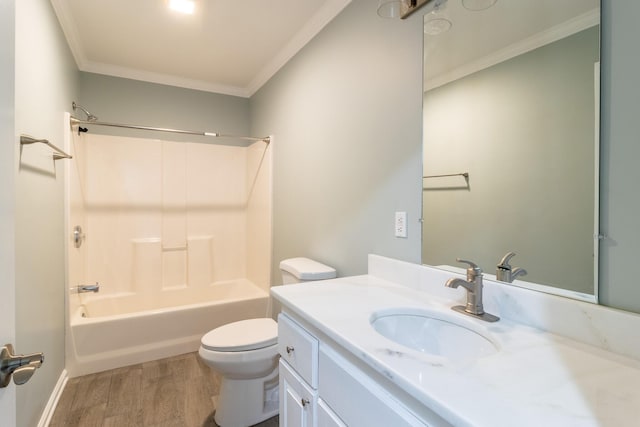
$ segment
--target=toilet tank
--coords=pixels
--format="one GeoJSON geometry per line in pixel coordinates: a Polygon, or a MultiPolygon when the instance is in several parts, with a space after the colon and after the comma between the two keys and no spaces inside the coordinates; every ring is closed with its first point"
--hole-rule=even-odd
{"type": "Polygon", "coordinates": [[[281,261],[280,268],[282,276],[283,284],[299,283],[303,282],[330,279],[336,277],[336,270],[333,268],[316,261],[302,257],[295,258],[292,258],[281,261]]]}

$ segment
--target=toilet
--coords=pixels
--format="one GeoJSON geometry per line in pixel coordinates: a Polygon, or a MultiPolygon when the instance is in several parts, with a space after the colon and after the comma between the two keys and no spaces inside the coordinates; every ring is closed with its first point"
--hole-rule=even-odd
{"type": "MultiPolygon", "coordinates": [[[[278,414],[278,369],[277,324],[272,318],[256,318],[226,324],[210,331],[202,337],[199,354],[205,363],[222,376],[221,385],[214,419],[220,427],[244,427],[256,424],[278,414]]],[[[289,284],[336,278],[335,269],[307,258],[298,257],[285,260],[280,263],[283,284],[289,284]]]]}

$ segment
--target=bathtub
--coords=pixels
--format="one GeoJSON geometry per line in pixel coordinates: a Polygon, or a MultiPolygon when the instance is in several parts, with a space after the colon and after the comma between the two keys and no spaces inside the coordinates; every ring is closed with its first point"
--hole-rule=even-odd
{"type": "Polygon", "coordinates": [[[269,297],[268,292],[243,279],[233,281],[216,283],[205,287],[168,289],[148,295],[131,293],[110,295],[88,294],[79,294],[79,303],[70,316],[67,355],[67,369],[69,376],[73,377],[195,351],[199,348],[201,338],[207,331],[230,322],[267,315],[269,297]]]}

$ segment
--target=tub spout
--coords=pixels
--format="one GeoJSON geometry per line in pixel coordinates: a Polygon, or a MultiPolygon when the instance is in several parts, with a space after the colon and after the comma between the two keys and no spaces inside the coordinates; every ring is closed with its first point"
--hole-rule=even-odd
{"type": "Polygon", "coordinates": [[[94,283],[96,284],[84,285],[80,285],[76,287],[69,289],[73,292],[82,293],[94,292],[95,293],[99,292],[100,286],[98,282],[94,283]]]}

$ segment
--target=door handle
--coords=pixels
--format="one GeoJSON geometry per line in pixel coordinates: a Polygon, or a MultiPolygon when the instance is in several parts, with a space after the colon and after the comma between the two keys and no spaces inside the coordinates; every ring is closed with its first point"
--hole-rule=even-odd
{"type": "Polygon", "coordinates": [[[12,344],[7,344],[0,349],[0,388],[7,387],[13,375],[13,380],[16,385],[21,385],[27,382],[35,372],[35,370],[41,366],[44,361],[44,357],[43,353],[35,353],[27,355],[15,355],[12,344]]]}

